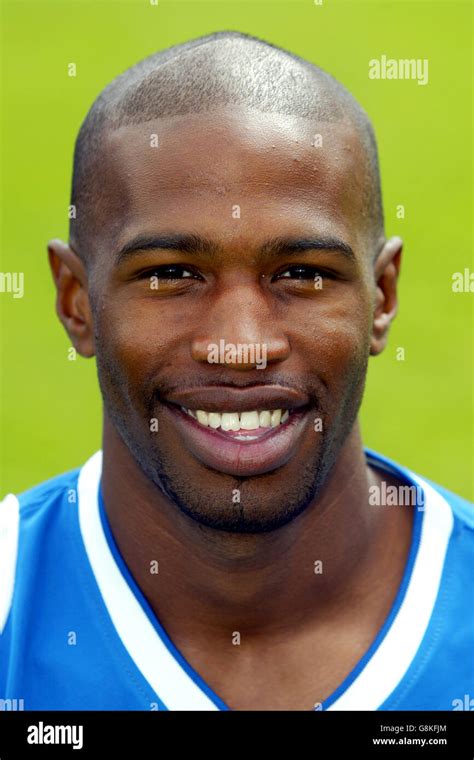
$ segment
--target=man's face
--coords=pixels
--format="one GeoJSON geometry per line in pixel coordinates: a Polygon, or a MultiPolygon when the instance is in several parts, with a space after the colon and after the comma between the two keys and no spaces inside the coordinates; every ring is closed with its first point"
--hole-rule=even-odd
{"type": "Polygon", "coordinates": [[[109,134],[107,153],[107,213],[89,279],[99,377],[107,414],[145,473],[185,512],[201,523],[231,531],[263,531],[286,524],[315,498],[353,425],[361,399],[368,360],[375,291],[364,202],[364,156],[356,132],[344,122],[315,124],[309,120],[231,107],[200,115],[186,115],[123,128],[109,134]],[[203,245],[180,244],[176,249],[134,247],[126,256],[118,254],[139,236],[143,239],[201,237],[203,245]],[[298,241],[324,240],[327,247],[313,248],[298,241]],[[288,243],[275,251],[275,239],[288,243]]]}

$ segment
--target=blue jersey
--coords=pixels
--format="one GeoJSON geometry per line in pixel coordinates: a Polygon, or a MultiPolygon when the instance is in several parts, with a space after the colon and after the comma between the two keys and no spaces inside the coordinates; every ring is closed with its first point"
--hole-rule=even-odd
{"type": "MultiPolygon", "coordinates": [[[[177,650],[134,581],[115,544],[101,498],[102,455],[99,451],[81,468],[55,478],[18,496],[10,495],[0,504],[0,705],[2,709],[57,710],[225,710],[230,709],[177,650]]],[[[333,694],[317,707],[323,710],[441,710],[474,709],[474,534],[474,512],[472,504],[375,453],[366,450],[368,463],[390,474],[417,492],[412,542],[403,577],[390,612],[370,648],[333,694]]]]}

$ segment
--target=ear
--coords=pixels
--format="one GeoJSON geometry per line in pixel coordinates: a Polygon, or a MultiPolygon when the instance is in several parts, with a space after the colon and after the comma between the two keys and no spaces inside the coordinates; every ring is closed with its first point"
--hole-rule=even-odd
{"type": "Polygon", "coordinates": [[[390,326],[397,313],[398,306],[397,293],[397,284],[400,271],[401,256],[403,243],[399,237],[393,237],[386,241],[374,264],[374,275],[376,283],[376,290],[371,341],[370,348],[370,354],[375,356],[382,352],[386,344],[390,326]]]}
{"type": "Polygon", "coordinates": [[[56,312],[70,338],[73,345],[80,355],[87,358],[93,356],[95,352],[94,343],[93,319],[89,301],[87,273],[84,265],[77,254],[66,244],[60,240],[51,240],[48,245],[49,261],[57,292],[56,301],[56,312]]]}

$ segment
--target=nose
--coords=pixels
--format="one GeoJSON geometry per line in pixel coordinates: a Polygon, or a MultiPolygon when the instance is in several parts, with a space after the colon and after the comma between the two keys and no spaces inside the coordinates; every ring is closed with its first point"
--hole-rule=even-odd
{"type": "Polygon", "coordinates": [[[208,304],[200,325],[196,327],[196,333],[192,343],[192,356],[194,360],[203,363],[231,366],[238,371],[250,370],[283,361],[290,355],[290,345],[280,320],[276,317],[270,295],[266,293],[260,283],[240,283],[223,289],[219,294],[214,295],[208,304]]]}

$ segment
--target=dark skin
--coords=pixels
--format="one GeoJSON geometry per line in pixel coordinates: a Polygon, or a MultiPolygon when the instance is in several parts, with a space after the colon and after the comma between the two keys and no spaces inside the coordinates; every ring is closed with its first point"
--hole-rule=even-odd
{"type": "Polygon", "coordinates": [[[211,114],[191,115],[123,128],[109,135],[104,163],[105,189],[98,212],[103,216],[96,249],[87,268],[71,246],[54,239],[49,245],[50,262],[57,288],[57,311],[75,347],[85,358],[96,354],[105,404],[102,491],[112,531],[128,567],[174,643],[200,675],[232,709],[310,709],[331,694],[367,650],[389,612],[402,577],[411,540],[412,510],[368,506],[368,488],[388,477],[366,465],[357,419],[368,357],[382,352],[397,308],[396,289],[402,245],[400,238],[373,241],[362,194],[364,155],[358,135],[348,122],[316,125],[304,119],[224,107],[211,114]],[[280,383],[305,397],[309,408],[304,430],[287,461],[271,472],[243,479],[205,466],[186,445],[164,401],[181,397],[187,387],[206,382],[227,387],[280,383]],[[117,264],[117,252],[138,234],[197,234],[221,247],[216,253],[156,250],[140,251],[117,264]],[[222,338],[237,343],[265,342],[269,357],[265,371],[246,364],[208,365],[205,346],[222,338]],[[340,239],[353,250],[353,258],[337,250],[320,249],[268,257],[261,250],[268,238],[328,238],[340,239]],[[160,291],[149,289],[149,268],[177,263],[194,276],[160,282],[160,291]],[[324,277],[322,290],[315,290],[312,272],[303,280],[291,267],[315,267],[324,277]],[[242,489],[242,522],[233,524],[232,488],[242,489]],[[153,413],[160,422],[159,435],[150,433],[146,399],[153,388],[153,413]],[[324,151],[311,146],[314,133],[326,134],[324,151]],[[160,134],[160,150],[149,148],[149,134],[160,134]],[[324,420],[324,432],[315,433],[312,422],[319,414],[324,420]],[[317,468],[324,474],[317,483],[304,475],[317,468]],[[151,560],[159,560],[159,574],[149,574],[151,560]],[[231,215],[235,203],[241,206],[240,220],[231,215]],[[314,563],[321,559],[324,572],[315,575],[314,563]],[[171,499],[164,482],[171,483],[176,500],[171,499]],[[232,643],[234,632],[240,632],[240,646],[232,643]],[[269,530],[269,516],[281,526],[269,530]]]}

